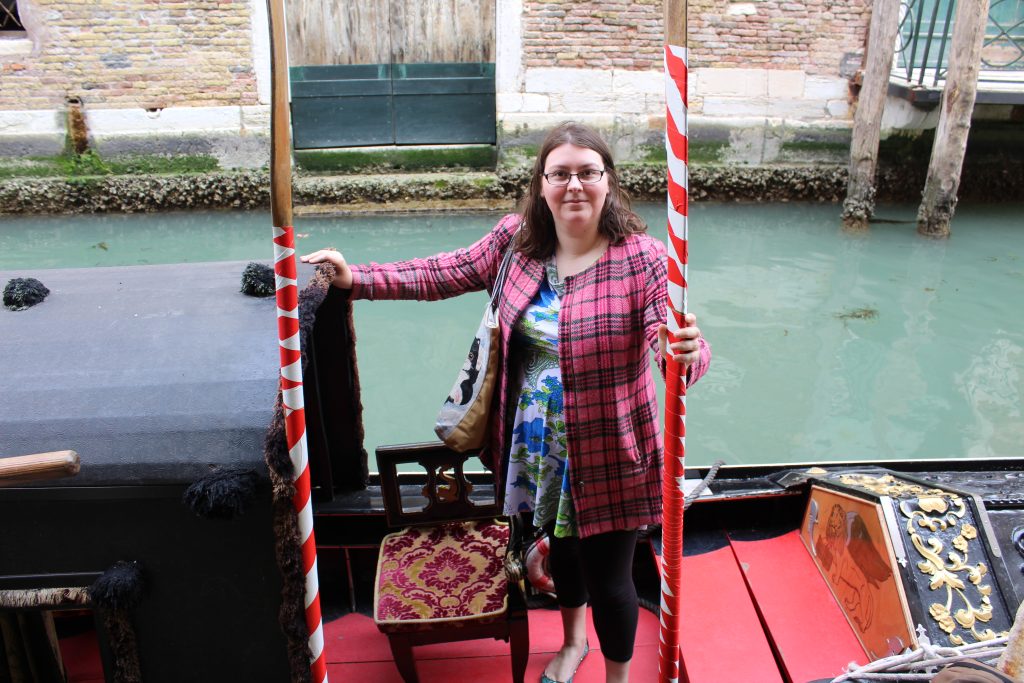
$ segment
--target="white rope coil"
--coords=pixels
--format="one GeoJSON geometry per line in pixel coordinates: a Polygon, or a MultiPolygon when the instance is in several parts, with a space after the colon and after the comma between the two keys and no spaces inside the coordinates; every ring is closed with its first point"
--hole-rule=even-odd
{"type": "Polygon", "coordinates": [[[848,672],[832,679],[831,683],[837,683],[865,681],[927,681],[932,679],[937,671],[946,665],[968,659],[991,663],[1000,656],[1005,649],[1008,637],[1004,636],[983,642],[969,644],[959,647],[933,646],[927,637],[919,637],[921,647],[912,651],[880,659],[862,666],[852,663],[848,666],[848,672]]]}

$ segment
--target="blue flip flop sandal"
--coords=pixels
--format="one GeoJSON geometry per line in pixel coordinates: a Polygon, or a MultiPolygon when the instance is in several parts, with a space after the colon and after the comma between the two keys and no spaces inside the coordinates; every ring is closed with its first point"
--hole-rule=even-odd
{"type": "Polygon", "coordinates": [[[583,652],[573,672],[567,680],[563,682],[557,681],[544,674],[541,675],[540,683],[572,683],[574,677],[583,661],[589,652],[589,643],[585,643],[583,652]]]}

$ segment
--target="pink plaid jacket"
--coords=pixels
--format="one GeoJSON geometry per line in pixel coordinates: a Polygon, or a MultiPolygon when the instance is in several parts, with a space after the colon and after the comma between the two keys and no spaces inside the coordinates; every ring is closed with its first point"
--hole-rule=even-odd
{"type": "MultiPolygon", "coordinates": [[[[657,350],[657,329],[667,312],[667,274],[665,244],[648,235],[633,235],[619,245],[612,245],[596,263],[580,273],[566,278],[559,319],[559,360],[562,376],[572,492],[581,537],[660,522],[662,499],[661,482],[663,456],[655,390],[647,348],[657,350]]],[[[502,255],[522,218],[513,214],[504,217],[488,234],[469,247],[423,259],[353,266],[352,298],[437,300],[492,287],[502,255]]],[[[543,262],[515,253],[512,258],[499,309],[503,359],[509,359],[511,333],[516,322],[538,292],[545,273],[543,262]]],[[[501,486],[506,411],[510,410],[508,361],[499,384],[498,409],[492,416],[491,443],[480,458],[497,474],[501,486]]],[[[689,368],[688,386],[705,374],[710,361],[710,347],[701,339],[701,359],[689,368]]]]}

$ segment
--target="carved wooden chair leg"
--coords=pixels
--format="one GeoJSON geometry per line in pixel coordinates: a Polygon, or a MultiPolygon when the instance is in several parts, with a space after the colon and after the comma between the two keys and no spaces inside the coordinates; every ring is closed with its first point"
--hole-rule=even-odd
{"type": "Polygon", "coordinates": [[[389,643],[394,660],[404,683],[419,683],[412,651],[412,647],[408,636],[401,634],[393,634],[388,637],[389,643]]]}
{"type": "Polygon", "coordinates": [[[510,630],[510,641],[512,672],[513,683],[523,683],[528,662],[530,645],[528,621],[525,614],[512,617],[509,624],[510,630]]]}

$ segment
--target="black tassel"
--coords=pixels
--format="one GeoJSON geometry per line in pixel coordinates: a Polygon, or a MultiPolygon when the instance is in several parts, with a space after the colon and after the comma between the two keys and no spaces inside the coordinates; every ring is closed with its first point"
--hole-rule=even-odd
{"type": "Polygon", "coordinates": [[[141,599],[144,589],[144,579],[141,564],[135,561],[118,561],[113,565],[90,586],[88,590],[90,598],[95,605],[111,610],[123,610],[132,609],[141,599]]]}
{"type": "Polygon", "coordinates": [[[262,297],[274,296],[276,288],[274,271],[270,266],[255,262],[250,262],[243,270],[241,281],[241,292],[249,296],[262,297]]]}
{"type": "Polygon", "coordinates": [[[14,311],[20,311],[31,307],[43,301],[51,291],[35,278],[12,278],[6,285],[3,292],[3,302],[4,306],[14,311]]]}
{"type": "Polygon", "coordinates": [[[204,518],[233,519],[244,514],[255,496],[259,478],[258,473],[251,469],[236,467],[227,467],[218,469],[191,484],[183,494],[183,501],[197,515],[204,518]]]}

